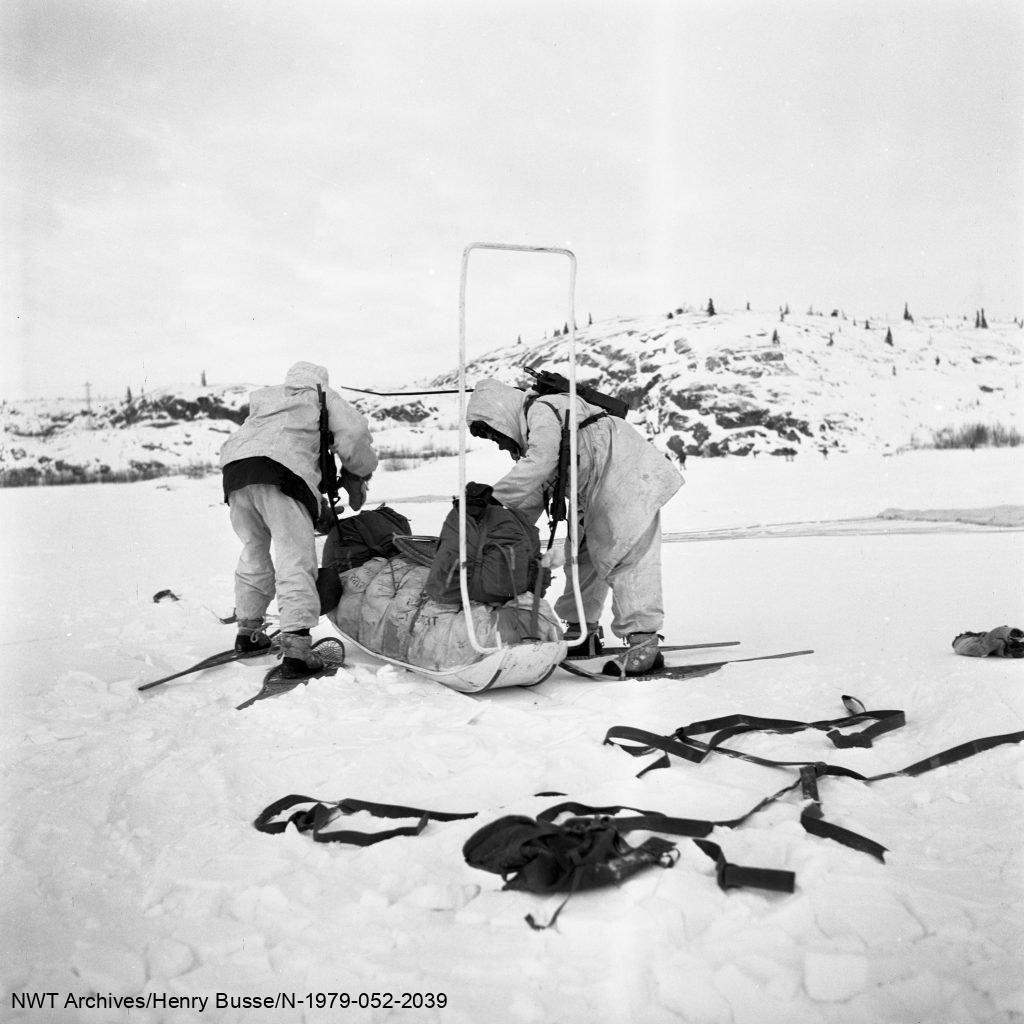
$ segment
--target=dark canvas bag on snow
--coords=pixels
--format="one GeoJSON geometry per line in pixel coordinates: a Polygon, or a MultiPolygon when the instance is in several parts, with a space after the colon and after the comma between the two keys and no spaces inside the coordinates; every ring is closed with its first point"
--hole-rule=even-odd
{"type": "MultiPolygon", "coordinates": [[[[474,603],[502,604],[534,588],[540,566],[540,541],[537,529],[521,512],[504,507],[493,498],[491,486],[471,483],[466,486],[466,552],[469,599],[474,603]]],[[[458,498],[444,522],[425,588],[426,595],[439,602],[460,604],[458,498]]]]}
{"type": "Polygon", "coordinates": [[[544,894],[566,893],[565,899],[546,924],[539,924],[531,914],[525,918],[535,931],[552,926],[574,892],[618,884],[650,866],[672,867],[680,856],[675,842],[653,834],[635,848],[624,837],[632,831],[647,831],[691,838],[701,851],[716,862],[718,882],[722,889],[747,886],[792,893],[796,881],[793,872],[731,864],[718,845],[706,838],[716,825],[706,820],[670,817],[658,812],[616,805],[599,807],[568,801],[542,811],[536,819],[516,815],[502,817],[476,831],[463,845],[463,856],[469,866],[501,875],[505,889],[544,894]],[[626,811],[634,811],[634,817],[619,816],[626,811]]]}
{"type": "Polygon", "coordinates": [[[635,849],[626,842],[613,819],[602,815],[571,818],[560,824],[553,822],[550,812],[537,820],[518,815],[502,817],[479,829],[464,844],[463,855],[470,866],[502,875],[505,889],[547,894],[584,890],[621,882],[644,868],[656,864],[668,866],[675,861],[675,844],[654,836],[635,849]]]}

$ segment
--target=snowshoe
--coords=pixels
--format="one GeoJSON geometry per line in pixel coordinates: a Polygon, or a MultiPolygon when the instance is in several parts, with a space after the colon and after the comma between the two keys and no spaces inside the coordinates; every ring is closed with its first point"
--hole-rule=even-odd
{"type": "Polygon", "coordinates": [[[297,687],[308,683],[310,679],[334,675],[345,662],[345,648],[342,642],[333,638],[324,638],[310,645],[310,656],[318,661],[318,666],[314,668],[308,661],[301,661],[303,676],[290,676],[285,674],[283,663],[272,668],[265,675],[261,689],[257,694],[237,706],[235,710],[242,710],[261,700],[281,695],[297,687]]]}

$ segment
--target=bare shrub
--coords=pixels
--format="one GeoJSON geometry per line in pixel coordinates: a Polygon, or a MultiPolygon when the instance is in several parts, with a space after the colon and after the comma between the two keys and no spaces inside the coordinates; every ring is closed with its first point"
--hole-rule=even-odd
{"type": "Polygon", "coordinates": [[[1022,436],[1015,427],[998,424],[986,425],[979,422],[955,427],[949,426],[933,432],[933,438],[931,446],[937,449],[956,449],[986,447],[1018,447],[1022,441],[1022,436]]]}

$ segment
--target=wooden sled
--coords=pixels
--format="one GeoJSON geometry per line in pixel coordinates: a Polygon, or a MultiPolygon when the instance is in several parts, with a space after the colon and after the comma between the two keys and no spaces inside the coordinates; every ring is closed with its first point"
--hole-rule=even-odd
{"type": "Polygon", "coordinates": [[[346,643],[374,658],[421,675],[459,692],[473,694],[504,687],[528,687],[544,682],[565,658],[568,645],[565,641],[527,642],[507,646],[483,656],[477,661],[445,670],[432,670],[391,658],[363,646],[332,624],[333,628],[346,643]]]}

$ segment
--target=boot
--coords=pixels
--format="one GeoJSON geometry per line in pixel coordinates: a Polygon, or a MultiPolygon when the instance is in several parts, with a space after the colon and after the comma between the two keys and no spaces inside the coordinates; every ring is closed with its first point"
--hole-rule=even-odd
{"type": "Polygon", "coordinates": [[[624,656],[623,666],[627,675],[639,675],[654,671],[664,667],[664,658],[659,649],[659,633],[635,632],[627,635],[628,653],[624,656]]]}
{"type": "Polygon", "coordinates": [[[581,632],[579,623],[567,622],[564,638],[570,645],[567,652],[567,658],[580,658],[595,657],[603,653],[604,649],[602,644],[603,630],[597,622],[587,622],[585,636],[581,632]]]}
{"type": "Polygon", "coordinates": [[[292,632],[281,633],[282,660],[281,673],[285,678],[300,679],[315,675],[323,669],[325,663],[312,649],[312,642],[307,629],[304,633],[292,632]]]}
{"type": "Polygon", "coordinates": [[[248,654],[270,649],[272,642],[264,631],[264,621],[263,617],[247,619],[237,619],[238,633],[234,646],[235,652],[248,654]]]}

